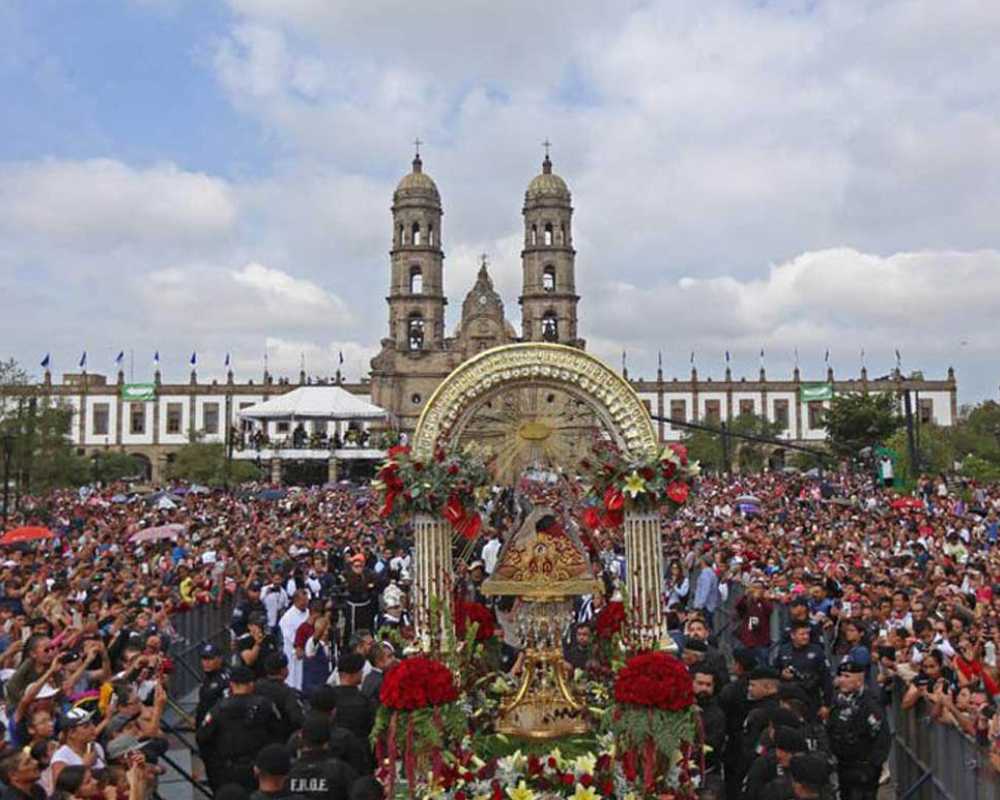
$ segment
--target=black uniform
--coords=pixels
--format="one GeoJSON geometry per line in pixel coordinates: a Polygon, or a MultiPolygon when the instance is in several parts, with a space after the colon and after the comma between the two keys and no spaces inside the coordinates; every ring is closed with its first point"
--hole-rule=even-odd
{"type": "Polygon", "coordinates": [[[739,772],[742,752],[742,731],[750,706],[748,695],[748,678],[744,675],[724,686],[718,696],[718,703],[724,714],[727,728],[724,761],[727,788],[725,796],[731,800],[738,800],[741,789],[739,781],[729,779],[739,772]]]}
{"type": "Polygon", "coordinates": [[[333,756],[325,749],[305,751],[293,766],[289,776],[289,789],[313,800],[348,800],[350,789],[353,783],[359,776],[357,772],[345,762],[333,756]]]}
{"type": "Polygon", "coordinates": [[[838,761],[838,776],[842,800],[876,800],[882,766],[888,756],[890,737],[881,706],[869,692],[863,691],[852,695],[837,694],[827,725],[831,748],[838,761]]]}
{"type": "MultiPolygon", "coordinates": [[[[758,748],[761,738],[770,722],[772,711],[779,706],[779,699],[777,693],[753,702],[745,720],[741,734],[741,751],[737,769],[732,777],[738,786],[742,786],[743,779],[746,775],[755,759],[759,755],[758,748]]],[[[727,776],[727,786],[731,783],[730,776],[727,776]]]]}
{"type": "Polygon", "coordinates": [[[371,702],[364,696],[356,686],[336,686],[335,690],[337,694],[335,717],[336,725],[347,729],[362,741],[367,743],[374,723],[374,709],[371,702]]]}
{"type": "Polygon", "coordinates": [[[238,663],[243,664],[251,669],[257,679],[263,678],[265,673],[264,665],[270,655],[281,652],[281,648],[275,637],[269,633],[264,635],[255,664],[245,664],[241,655],[243,651],[252,649],[254,645],[254,638],[248,633],[238,638],[234,648],[238,663]]]}
{"type": "Polygon", "coordinates": [[[705,744],[711,747],[711,752],[705,754],[705,785],[720,789],[722,785],[722,767],[727,735],[727,723],[726,716],[715,697],[705,703],[699,699],[699,707],[701,713],[705,744]]]}
{"type": "Polygon", "coordinates": [[[255,682],[255,692],[259,695],[268,699],[272,702],[278,711],[281,721],[281,739],[285,740],[295,731],[301,729],[304,719],[304,709],[298,692],[289,686],[282,680],[275,678],[270,677],[260,679],[255,682]]]}
{"type": "Polygon", "coordinates": [[[227,693],[229,686],[230,678],[228,670],[224,667],[216,671],[204,675],[203,682],[199,688],[198,701],[195,711],[195,727],[200,727],[206,715],[227,693]]]}
{"type": "Polygon", "coordinates": [[[781,645],[774,660],[774,667],[780,672],[790,668],[795,676],[792,680],[804,689],[809,699],[810,709],[814,715],[822,705],[829,705],[832,697],[832,682],[829,665],[822,646],[811,642],[801,649],[789,643],[781,645]]]}
{"type": "Polygon", "coordinates": [[[753,762],[745,778],[741,797],[745,800],[760,800],[765,786],[771,782],[779,776],[777,761],[773,755],[759,755],[753,762]]]}
{"type": "Polygon", "coordinates": [[[252,792],[257,786],[253,771],[253,761],[259,751],[268,744],[280,741],[280,715],[270,700],[255,694],[227,696],[211,709],[196,732],[196,738],[206,769],[210,785],[216,790],[227,783],[237,783],[252,792]]]}

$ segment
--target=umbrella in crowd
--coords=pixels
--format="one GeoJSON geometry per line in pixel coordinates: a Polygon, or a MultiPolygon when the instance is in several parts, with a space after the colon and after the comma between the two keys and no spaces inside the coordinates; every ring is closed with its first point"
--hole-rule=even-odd
{"type": "Polygon", "coordinates": [[[753,495],[742,495],[736,498],[736,503],[740,504],[759,505],[761,501],[759,498],[753,495]]]}
{"type": "Polygon", "coordinates": [[[257,495],[257,499],[270,501],[284,499],[288,494],[287,490],[281,489],[267,489],[260,491],[257,495]]]}
{"type": "Polygon", "coordinates": [[[116,494],[112,496],[111,501],[112,503],[119,504],[127,503],[129,498],[123,494],[116,494]]]}
{"type": "Polygon", "coordinates": [[[905,510],[907,509],[922,510],[926,508],[922,500],[914,497],[901,497],[891,502],[890,507],[895,510],[905,510]]]}
{"type": "Polygon", "coordinates": [[[165,500],[173,504],[169,507],[173,508],[182,501],[178,495],[164,491],[157,491],[146,496],[144,501],[155,507],[163,507],[159,504],[165,500]]]}
{"type": "Polygon", "coordinates": [[[141,530],[131,535],[129,539],[129,543],[142,543],[155,542],[165,540],[176,540],[180,535],[186,531],[186,526],[178,523],[174,523],[165,525],[152,527],[141,530]]]}
{"type": "Polygon", "coordinates": [[[13,529],[5,533],[0,539],[0,545],[10,545],[41,540],[54,538],[55,534],[47,528],[30,526],[13,529]]]}

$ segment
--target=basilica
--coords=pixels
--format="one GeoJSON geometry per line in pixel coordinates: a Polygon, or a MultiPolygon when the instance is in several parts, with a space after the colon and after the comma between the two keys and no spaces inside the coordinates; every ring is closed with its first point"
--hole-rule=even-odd
{"type": "MultiPolygon", "coordinates": [[[[202,381],[193,367],[188,382],[163,383],[158,366],[149,383],[128,384],[120,367],[116,379],[84,371],[64,374],[58,382],[46,368],[43,380],[33,385],[0,387],[0,395],[12,396],[18,409],[45,401],[57,403],[73,412],[69,436],[80,454],[96,459],[111,449],[135,455],[153,481],[160,480],[179,449],[193,439],[226,444],[233,457],[269,463],[272,480],[282,480],[283,463],[316,461],[336,477],[339,462],[381,459],[379,448],[338,448],[334,445],[367,428],[387,428],[410,434],[435,390],[454,369],[480,352],[515,342],[550,342],[585,349],[579,330],[571,193],[546,153],[539,172],[527,185],[522,208],[523,226],[520,333],[508,317],[484,259],[472,290],[463,298],[460,321],[450,335],[445,326],[443,202],[437,185],[424,170],[419,151],[393,193],[388,275],[388,329],[368,375],[349,383],[340,376],[310,379],[302,369],[296,379],[273,376],[265,367],[262,376],[237,378],[230,369],[222,381],[202,381]],[[274,420],[252,423],[244,417],[253,407],[317,385],[385,411],[380,421],[274,420]],[[322,442],[318,448],[302,444],[302,437],[322,442]],[[261,435],[272,444],[262,448],[261,435]]],[[[825,439],[824,413],[835,393],[872,392],[911,393],[918,422],[949,426],[958,419],[957,384],[953,370],[937,379],[897,372],[870,379],[864,367],[857,377],[835,377],[831,368],[809,380],[795,368],[789,376],[766,375],[764,368],[749,376],[734,376],[727,365],[722,376],[701,375],[693,364],[688,375],[665,376],[661,367],[650,377],[628,375],[623,366],[623,376],[652,415],[660,441],[677,441],[685,435],[684,423],[720,424],[748,414],[766,418],[780,429],[779,437],[798,443],[819,443],[825,439]]],[[[556,391],[510,390],[484,406],[466,428],[467,436],[488,447],[512,474],[527,462],[570,463],[595,423],[577,401],[556,391]]]]}
{"type": "Polygon", "coordinates": [[[462,362],[482,350],[519,341],[548,341],[584,348],[584,341],[579,338],[572,229],[571,195],[565,181],[554,172],[547,153],[540,172],[528,185],[523,204],[524,234],[522,256],[521,335],[507,319],[502,300],[493,287],[485,257],[474,286],[463,301],[461,319],[451,337],[445,330],[444,258],[441,197],[435,182],[424,172],[419,152],[412,162],[412,171],[401,179],[393,196],[392,212],[393,224],[389,294],[389,332],[371,366],[371,401],[390,412],[403,429],[413,429],[426,400],[443,378],[462,362]]]}

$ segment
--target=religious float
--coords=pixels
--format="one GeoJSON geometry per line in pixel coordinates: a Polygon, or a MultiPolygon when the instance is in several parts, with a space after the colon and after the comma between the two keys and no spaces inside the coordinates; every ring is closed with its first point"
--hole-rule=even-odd
{"type": "Polygon", "coordinates": [[[623,798],[695,798],[703,765],[699,720],[688,670],[674,655],[662,605],[662,517],[685,503],[698,470],[680,446],[661,448],[646,408],[624,380],[596,359],[573,347],[527,343],[491,349],[464,363],[441,384],[426,405],[409,447],[394,448],[377,476],[385,516],[412,525],[415,544],[413,602],[415,633],[408,656],[385,676],[374,737],[381,778],[396,796],[461,800],[515,800],[623,798]],[[623,547],[627,574],[617,596],[593,620],[600,657],[583,669],[572,669],[562,653],[576,598],[604,591],[592,567],[594,533],[616,537],[623,547]],[[482,532],[488,508],[495,514],[501,497],[511,501],[510,520],[492,575],[476,590],[483,603],[470,600],[459,579],[482,532]],[[517,653],[512,663],[503,664],[500,637],[508,654],[517,653]],[[542,490],[532,493],[531,480],[541,480],[542,490]]]}

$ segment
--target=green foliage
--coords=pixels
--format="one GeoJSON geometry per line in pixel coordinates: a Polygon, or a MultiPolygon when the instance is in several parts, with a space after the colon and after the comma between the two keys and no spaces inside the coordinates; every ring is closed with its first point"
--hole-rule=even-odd
{"type": "MultiPolygon", "coordinates": [[[[721,427],[718,433],[698,430],[689,430],[685,435],[684,440],[690,461],[700,461],[702,468],[708,471],[721,472],[726,468],[721,427]]],[[[729,436],[729,456],[731,465],[745,473],[760,472],[767,463],[767,456],[773,446],[729,436]]],[[[784,429],[781,423],[769,421],[763,417],[751,414],[742,414],[727,425],[728,432],[773,439],[778,437],[784,429]]]]}
{"type": "Polygon", "coordinates": [[[697,726],[693,708],[671,712],[658,709],[623,705],[618,707],[613,715],[608,715],[608,728],[612,732],[620,750],[631,750],[640,751],[648,739],[652,739],[659,754],[668,759],[674,758],[682,743],[694,741],[697,726]]]}
{"type": "Polygon", "coordinates": [[[961,461],[961,467],[960,471],[963,476],[970,478],[982,483],[991,483],[1000,482],[1000,464],[993,463],[975,455],[970,455],[961,461]]]}
{"type": "Polygon", "coordinates": [[[970,454],[995,465],[1000,465],[1000,404],[991,400],[982,403],[974,408],[950,430],[956,458],[962,460],[970,454]]]}
{"type": "Polygon", "coordinates": [[[106,484],[125,479],[134,479],[142,476],[144,468],[140,460],[125,453],[114,451],[108,451],[99,453],[97,463],[93,470],[100,481],[106,484]]]}
{"type": "Polygon", "coordinates": [[[824,423],[828,436],[828,443],[833,452],[843,457],[854,458],[864,448],[884,443],[902,427],[903,421],[898,412],[896,397],[890,393],[869,394],[849,393],[835,395],[825,415],[824,423]]]}
{"type": "MultiPolygon", "coordinates": [[[[919,427],[919,436],[915,438],[920,462],[920,467],[916,474],[931,474],[946,473],[952,470],[955,459],[955,453],[951,431],[932,424],[924,424],[919,427]]],[[[896,474],[907,477],[916,473],[911,468],[907,434],[905,429],[900,429],[886,442],[886,446],[898,453],[898,459],[894,467],[896,474]]]]}
{"type": "Polygon", "coordinates": [[[168,464],[167,474],[170,479],[179,480],[210,486],[219,486],[227,483],[238,484],[259,478],[259,471],[253,464],[243,461],[234,461],[227,465],[225,444],[195,441],[181,447],[174,455],[173,461],[168,464]]]}

